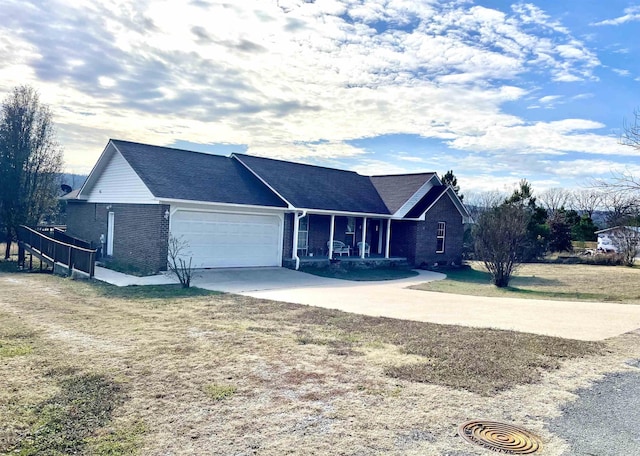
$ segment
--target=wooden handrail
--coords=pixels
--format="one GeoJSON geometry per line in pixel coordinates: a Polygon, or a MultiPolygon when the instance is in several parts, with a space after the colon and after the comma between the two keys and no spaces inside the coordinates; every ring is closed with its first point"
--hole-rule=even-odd
{"type": "Polygon", "coordinates": [[[21,225],[18,231],[19,245],[27,245],[35,252],[45,258],[54,263],[58,262],[67,266],[70,272],[75,269],[85,272],[92,278],[94,274],[95,264],[96,249],[89,249],[64,242],[49,236],[37,230],[31,228],[27,226],[21,225]],[[37,246],[32,243],[35,239],[37,246]],[[61,253],[60,248],[65,249],[61,253]]]}
{"type": "Polygon", "coordinates": [[[97,249],[89,249],[80,247],[57,240],[29,227],[21,225],[21,227],[35,234],[46,238],[56,243],[57,244],[73,248],[80,251],[96,253],[97,249]]]}

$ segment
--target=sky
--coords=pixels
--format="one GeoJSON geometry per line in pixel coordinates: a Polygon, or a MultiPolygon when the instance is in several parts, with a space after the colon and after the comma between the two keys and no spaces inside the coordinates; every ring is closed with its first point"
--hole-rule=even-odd
{"type": "Polygon", "coordinates": [[[490,0],[477,1],[387,0],[178,0],[0,0],[0,97],[4,99],[19,84],[31,85],[53,112],[58,141],[64,149],[66,171],[85,174],[91,170],[110,138],[223,154],[237,152],[352,170],[369,175],[453,170],[464,193],[511,189],[523,177],[539,192],[555,187],[576,188],[619,171],[640,175],[639,152],[618,142],[625,122],[632,121],[640,99],[640,0],[585,0],[513,2],[490,0]]]}

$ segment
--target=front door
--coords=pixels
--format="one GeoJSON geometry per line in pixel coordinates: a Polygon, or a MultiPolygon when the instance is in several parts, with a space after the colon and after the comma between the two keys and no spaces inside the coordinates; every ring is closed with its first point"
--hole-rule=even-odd
{"type": "Polygon", "coordinates": [[[113,256],[113,249],[114,241],[113,243],[114,233],[114,212],[108,212],[108,220],[107,239],[106,256],[113,256]]]}

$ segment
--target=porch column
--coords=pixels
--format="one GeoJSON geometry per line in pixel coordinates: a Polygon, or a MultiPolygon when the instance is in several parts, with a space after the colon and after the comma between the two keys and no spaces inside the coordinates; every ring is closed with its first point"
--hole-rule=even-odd
{"type": "Polygon", "coordinates": [[[335,220],[335,215],[331,215],[330,226],[330,231],[329,250],[328,254],[329,256],[329,260],[331,260],[333,256],[333,248],[334,232],[335,226],[334,228],[335,220]]]}
{"type": "Polygon", "coordinates": [[[385,258],[388,259],[390,255],[390,245],[391,225],[391,219],[388,219],[387,222],[386,239],[385,254],[385,258]]]}
{"type": "Polygon", "coordinates": [[[362,233],[362,247],[361,249],[360,256],[363,260],[365,258],[365,254],[366,250],[365,246],[366,244],[366,234],[367,218],[363,216],[362,233]]]}
{"type": "Polygon", "coordinates": [[[298,213],[294,211],[293,216],[293,225],[294,223],[293,232],[293,239],[292,254],[291,258],[293,259],[297,259],[298,257],[297,253],[297,249],[299,234],[299,222],[298,213]]]}
{"type": "Polygon", "coordinates": [[[378,239],[377,254],[381,254],[382,253],[383,243],[383,234],[382,236],[383,230],[383,220],[381,219],[379,220],[378,235],[378,239]]]}

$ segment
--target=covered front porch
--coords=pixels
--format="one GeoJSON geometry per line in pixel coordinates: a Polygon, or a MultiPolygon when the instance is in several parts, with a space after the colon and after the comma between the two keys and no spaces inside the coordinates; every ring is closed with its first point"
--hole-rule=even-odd
{"type": "Polygon", "coordinates": [[[406,262],[406,258],[392,258],[390,254],[391,219],[387,217],[360,215],[362,216],[310,212],[294,213],[293,228],[293,245],[291,259],[296,265],[290,265],[296,268],[302,265],[307,266],[322,266],[339,261],[347,266],[358,262],[371,265],[371,267],[381,267],[395,263],[406,262]]]}

